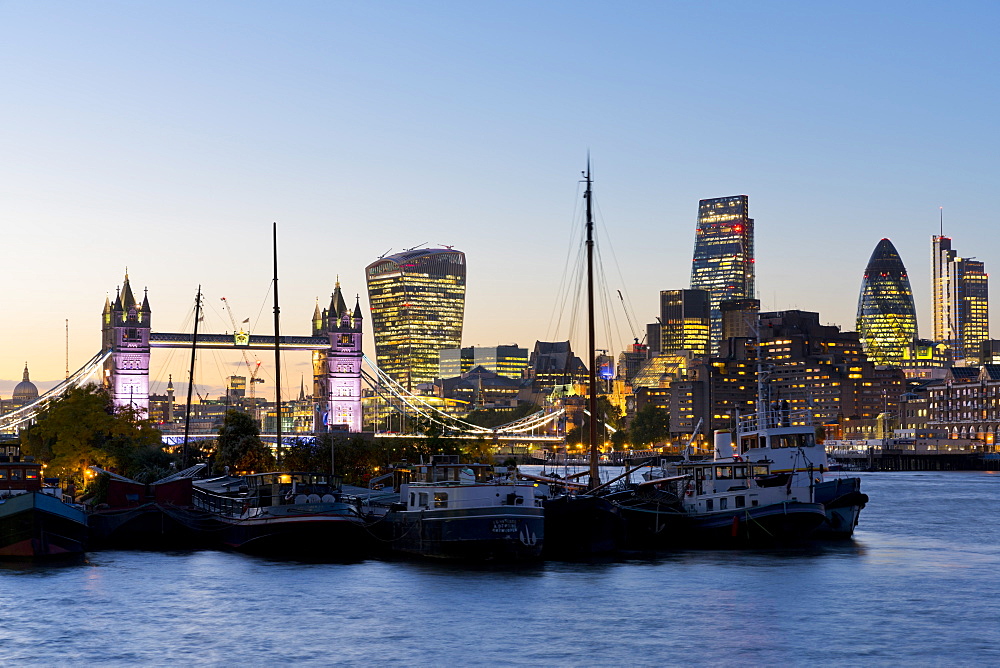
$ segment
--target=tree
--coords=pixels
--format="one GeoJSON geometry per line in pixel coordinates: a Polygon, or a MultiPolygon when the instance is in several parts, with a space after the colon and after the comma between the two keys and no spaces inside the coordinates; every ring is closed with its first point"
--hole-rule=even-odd
{"type": "Polygon", "coordinates": [[[219,466],[228,466],[234,471],[244,472],[251,471],[258,472],[272,470],[275,466],[275,460],[271,450],[261,442],[259,428],[255,420],[246,412],[230,408],[226,413],[222,425],[219,429],[217,441],[217,461],[219,466]]]}
{"type": "Polygon", "coordinates": [[[670,421],[668,412],[652,403],[648,403],[638,411],[633,419],[629,430],[632,444],[636,446],[643,446],[661,441],[669,437],[670,431],[670,421]]]}
{"type": "Polygon", "coordinates": [[[110,468],[123,475],[133,477],[149,470],[165,470],[173,458],[163,450],[161,433],[132,406],[116,408],[106,390],[94,384],[69,389],[58,398],[48,403],[39,415],[35,424],[22,433],[23,451],[46,463],[50,472],[67,479],[82,481],[87,466],[94,465],[110,468]]]}

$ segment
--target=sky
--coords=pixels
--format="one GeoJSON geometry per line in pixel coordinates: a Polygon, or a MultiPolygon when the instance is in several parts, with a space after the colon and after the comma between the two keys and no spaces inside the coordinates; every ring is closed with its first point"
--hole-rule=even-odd
{"type": "MultiPolygon", "coordinates": [[[[698,199],[747,194],[756,224],[757,286],[763,309],[818,310],[822,321],[853,331],[862,272],[879,239],[889,237],[900,252],[914,288],[921,336],[930,336],[930,237],[938,231],[940,209],[957,253],[985,261],[988,272],[1000,259],[993,202],[999,178],[997,5],[989,2],[459,2],[138,2],[5,0],[0,1],[0,218],[4,234],[3,295],[7,317],[0,338],[0,397],[8,398],[26,363],[42,389],[65,376],[68,319],[70,369],[76,369],[100,349],[100,311],[128,271],[134,291],[149,290],[154,331],[187,331],[198,285],[206,296],[204,331],[232,331],[219,299],[226,296],[238,322],[250,317],[254,333],[271,334],[271,224],[277,222],[282,334],[307,334],[316,299],[325,306],[338,276],[350,303],[358,293],[366,311],[364,268],[383,253],[424,244],[454,246],[467,254],[468,281],[464,346],[573,339],[582,350],[582,329],[566,325],[561,289],[582,229],[579,175],[591,153],[602,260],[611,298],[612,339],[598,344],[617,351],[656,316],[659,290],[688,287],[698,199]]],[[[206,392],[243,363],[237,356],[204,353],[195,380],[206,392]]],[[[162,392],[168,375],[186,376],[185,354],[153,351],[153,391],[162,392]]],[[[295,391],[309,367],[308,355],[286,356],[284,376],[295,391]]],[[[267,380],[272,358],[262,355],[267,380]]]]}

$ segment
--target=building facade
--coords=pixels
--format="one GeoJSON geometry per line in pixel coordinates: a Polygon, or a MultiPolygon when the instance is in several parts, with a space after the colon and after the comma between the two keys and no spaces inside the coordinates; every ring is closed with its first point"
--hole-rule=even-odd
{"type": "MultiPolygon", "coordinates": [[[[357,301],[352,313],[343,298],[339,280],[331,296],[330,306],[322,311],[317,306],[313,316],[313,336],[328,336],[330,343],[329,349],[313,352],[314,393],[309,403],[313,412],[313,423],[317,432],[336,431],[361,432],[363,427],[361,380],[362,348],[362,315],[360,305],[357,301]]],[[[294,425],[302,422],[301,407],[287,417],[294,425]]],[[[284,426],[286,418],[283,407],[282,420],[284,426]]],[[[303,390],[299,399],[306,401],[303,390]]]]}
{"type": "Polygon", "coordinates": [[[440,351],[438,378],[453,378],[468,372],[475,367],[482,367],[488,371],[509,378],[521,378],[528,365],[529,354],[527,349],[513,344],[488,347],[480,346],[446,349],[440,351]]]}
{"type": "Polygon", "coordinates": [[[905,267],[897,251],[889,239],[884,238],[877,244],[866,267],[861,289],[857,314],[857,329],[865,352],[869,360],[877,365],[903,366],[905,353],[917,336],[917,322],[912,290],[905,267]]]}
{"type": "Polygon", "coordinates": [[[107,298],[102,315],[102,351],[112,351],[104,366],[104,383],[116,407],[131,406],[143,419],[149,415],[149,379],[151,312],[147,294],[141,304],[137,302],[131,289],[127,272],[113,304],[107,298]]]}
{"type": "Polygon", "coordinates": [[[660,291],[660,319],[661,323],[660,352],[671,353],[687,349],[697,356],[705,356],[709,355],[711,322],[710,311],[710,295],[706,290],[694,289],[660,291]]]}
{"type": "Polygon", "coordinates": [[[718,352],[722,336],[722,322],[721,301],[743,299],[753,299],[755,293],[754,222],[748,215],[748,195],[700,200],[691,278],[691,288],[707,290],[710,296],[711,336],[710,351],[714,354],[718,352]]]}
{"type": "Polygon", "coordinates": [[[460,347],[464,316],[466,280],[466,260],[463,252],[449,248],[410,250],[377,260],[366,268],[368,292],[372,315],[377,364],[386,373],[410,392],[422,383],[432,383],[437,375],[440,350],[460,347]]]}
{"type": "Polygon", "coordinates": [[[959,257],[952,248],[950,237],[935,234],[932,238],[932,299],[934,339],[948,346],[955,360],[979,359],[981,343],[989,339],[988,304],[988,279],[983,262],[968,258],[959,257]]]}

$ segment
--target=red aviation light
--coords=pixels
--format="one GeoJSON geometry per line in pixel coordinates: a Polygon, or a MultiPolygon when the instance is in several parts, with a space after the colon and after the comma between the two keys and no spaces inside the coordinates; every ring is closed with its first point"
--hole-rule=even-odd
{"type": "Polygon", "coordinates": [[[741,225],[738,224],[733,226],[733,230],[738,233],[741,232],[742,232],[743,228],[742,225],[741,225]]]}

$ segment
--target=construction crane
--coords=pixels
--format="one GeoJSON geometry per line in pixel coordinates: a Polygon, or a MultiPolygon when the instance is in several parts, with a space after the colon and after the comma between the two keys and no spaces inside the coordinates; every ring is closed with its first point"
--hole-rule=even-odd
{"type": "MultiPolygon", "coordinates": [[[[255,359],[253,364],[246,350],[241,351],[249,376],[249,384],[250,402],[252,407],[256,408],[255,395],[255,384],[264,382],[262,378],[258,378],[261,365],[260,361],[255,359]]],[[[221,297],[226,312],[230,319],[233,329],[233,335],[237,334],[237,325],[228,301],[226,297],[221,297]]],[[[243,321],[243,325],[249,322],[249,317],[243,321]]]]}

